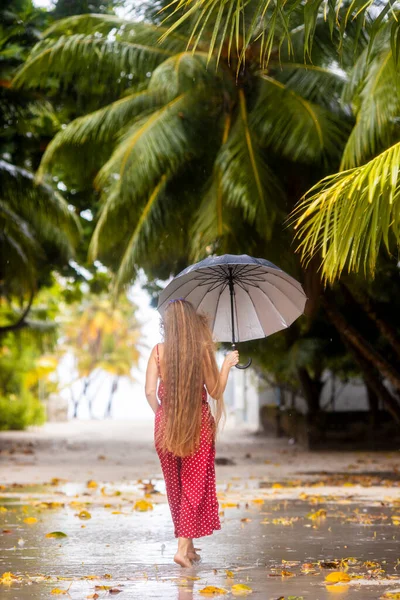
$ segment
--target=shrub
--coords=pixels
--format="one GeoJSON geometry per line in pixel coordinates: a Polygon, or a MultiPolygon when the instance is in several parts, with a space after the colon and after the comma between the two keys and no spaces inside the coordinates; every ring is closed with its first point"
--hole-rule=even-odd
{"type": "Polygon", "coordinates": [[[0,431],[11,430],[22,430],[31,425],[37,425],[42,424],[45,420],[45,411],[44,406],[37,397],[27,391],[23,391],[18,397],[14,394],[0,395],[0,431]]]}

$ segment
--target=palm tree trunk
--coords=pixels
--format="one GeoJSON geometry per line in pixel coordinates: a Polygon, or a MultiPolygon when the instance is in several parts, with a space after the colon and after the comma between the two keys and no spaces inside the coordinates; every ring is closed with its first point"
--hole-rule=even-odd
{"type": "Polygon", "coordinates": [[[116,376],[113,380],[111,388],[108,402],[104,416],[104,418],[111,418],[112,414],[112,406],[114,397],[116,392],[118,388],[118,377],[116,376]]]}
{"type": "Polygon", "coordinates": [[[340,334],[344,336],[359,353],[371,364],[375,365],[384,377],[388,379],[397,390],[400,391],[400,373],[361,335],[359,331],[350,324],[336,306],[336,304],[328,299],[328,297],[325,293],[322,297],[322,303],[330,319],[340,334]]]}
{"type": "Polygon", "coordinates": [[[372,431],[376,430],[378,426],[379,404],[379,397],[368,383],[366,383],[368,402],[370,414],[370,424],[372,431]]]}
{"type": "Polygon", "coordinates": [[[304,367],[299,368],[297,370],[298,375],[305,399],[307,403],[308,411],[311,418],[319,412],[320,408],[320,396],[323,386],[322,381],[313,379],[309,374],[308,370],[304,367]]]}
{"type": "Polygon", "coordinates": [[[343,289],[345,289],[347,294],[350,294],[354,301],[361,305],[365,312],[372,321],[374,321],[382,336],[386,338],[386,339],[395,351],[400,360],[400,343],[397,331],[380,315],[378,315],[372,302],[369,296],[358,290],[354,293],[348,286],[343,284],[343,289]]]}
{"type": "MultiPolygon", "coordinates": [[[[385,407],[395,420],[400,423],[400,404],[384,385],[376,371],[375,367],[371,368],[371,365],[376,365],[379,369],[380,367],[374,355],[378,354],[363,337],[348,324],[346,320],[336,307],[324,296],[322,300],[325,309],[331,321],[338,331],[344,344],[346,345],[359,367],[365,382],[371,389],[382,401],[385,407]]],[[[387,376],[385,372],[381,370],[382,374],[387,376]]]]}

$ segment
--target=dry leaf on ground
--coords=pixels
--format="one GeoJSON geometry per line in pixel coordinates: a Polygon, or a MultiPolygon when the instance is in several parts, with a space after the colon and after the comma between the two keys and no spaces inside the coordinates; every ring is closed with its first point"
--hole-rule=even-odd
{"type": "Polygon", "coordinates": [[[325,581],[330,583],[347,582],[351,580],[351,578],[347,573],[339,571],[335,572],[333,572],[329,574],[325,577],[325,581]]]}
{"type": "Polygon", "coordinates": [[[83,510],[78,513],[75,515],[79,518],[83,520],[88,520],[92,518],[91,514],[86,510],[83,510]]]}
{"type": "Polygon", "coordinates": [[[200,590],[199,589],[199,594],[206,596],[211,596],[225,595],[228,593],[227,590],[213,586],[206,586],[206,587],[200,590]]]}
{"type": "Polygon", "coordinates": [[[246,596],[252,593],[253,591],[250,587],[244,584],[236,584],[231,587],[231,593],[235,596],[246,596]]]}
{"type": "Polygon", "coordinates": [[[139,500],[137,501],[136,501],[133,507],[134,510],[141,512],[150,511],[148,510],[153,510],[153,504],[150,502],[146,500],[139,500]]]}

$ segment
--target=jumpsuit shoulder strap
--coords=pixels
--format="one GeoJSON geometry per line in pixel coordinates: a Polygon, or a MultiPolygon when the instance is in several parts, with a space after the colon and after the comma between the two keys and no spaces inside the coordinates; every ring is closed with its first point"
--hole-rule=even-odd
{"type": "Polygon", "coordinates": [[[157,359],[157,364],[159,377],[161,378],[160,362],[159,357],[159,344],[156,345],[157,359]]]}

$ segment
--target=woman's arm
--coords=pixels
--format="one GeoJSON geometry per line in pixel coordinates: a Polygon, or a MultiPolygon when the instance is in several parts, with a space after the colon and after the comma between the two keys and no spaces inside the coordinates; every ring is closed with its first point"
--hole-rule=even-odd
{"type": "Polygon", "coordinates": [[[148,363],[146,371],[145,394],[148,402],[155,414],[159,406],[157,398],[157,390],[158,372],[155,353],[155,348],[153,348],[148,363]]]}
{"type": "Polygon", "coordinates": [[[225,358],[217,379],[213,376],[212,370],[205,365],[205,385],[210,396],[216,400],[221,398],[225,390],[230,370],[234,366],[239,363],[239,355],[238,351],[228,352],[225,358]]]}

